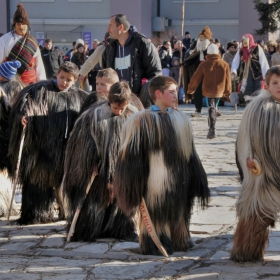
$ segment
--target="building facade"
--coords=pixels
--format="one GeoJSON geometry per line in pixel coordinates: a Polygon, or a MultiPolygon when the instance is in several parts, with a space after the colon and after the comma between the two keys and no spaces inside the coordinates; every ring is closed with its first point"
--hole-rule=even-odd
{"type": "MultiPolygon", "coordinates": [[[[182,19],[182,0],[20,0],[0,0],[1,8],[0,12],[1,18],[0,32],[5,33],[10,29],[13,15],[16,9],[17,3],[22,2],[30,18],[32,35],[37,38],[41,43],[44,38],[51,38],[55,45],[61,46],[64,52],[71,47],[71,42],[77,39],[85,37],[89,40],[97,39],[103,40],[109,19],[113,15],[119,13],[123,13],[127,15],[132,25],[136,26],[139,32],[144,34],[155,42],[168,39],[175,34],[179,39],[182,33],[181,29],[182,19]],[[165,19],[164,30],[158,31],[158,26],[155,26],[155,18],[165,19]]],[[[185,0],[185,12],[184,31],[189,31],[194,39],[198,34],[207,24],[213,32],[213,38],[219,38],[224,45],[232,39],[241,40],[241,36],[246,33],[254,34],[254,30],[260,28],[260,24],[258,20],[258,15],[254,9],[253,0],[185,0]]]]}

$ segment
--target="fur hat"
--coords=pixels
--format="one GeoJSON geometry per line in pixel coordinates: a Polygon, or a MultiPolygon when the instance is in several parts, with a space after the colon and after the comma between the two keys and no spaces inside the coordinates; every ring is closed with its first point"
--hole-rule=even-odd
{"type": "Polygon", "coordinates": [[[214,54],[218,54],[220,53],[219,50],[218,46],[215,44],[210,44],[207,49],[207,54],[211,54],[209,55],[214,54]]]}
{"type": "Polygon", "coordinates": [[[26,12],[25,8],[24,7],[20,2],[17,6],[17,9],[14,14],[13,21],[13,25],[15,25],[15,23],[19,23],[26,24],[28,26],[30,26],[30,23],[28,15],[26,12]]]}
{"type": "Polygon", "coordinates": [[[84,43],[85,44],[83,39],[77,39],[76,42],[76,47],[78,44],[82,44],[84,47],[84,43]]]}
{"type": "Polygon", "coordinates": [[[202,35],[209,40],[210,40],[210,37],[211,39],[213,34],[208,26],[206,26],[199,34],[198,36],[202,35]]]}
{"type": "Polygon", "coordinates": [[[0,75],[4,78],[8,80],[10,80],[16,75],[17,71],[17,69],[21,66],[21,62],[17,60],[13,61],[9,61],[5,62],[0,65],[0,75]]]}

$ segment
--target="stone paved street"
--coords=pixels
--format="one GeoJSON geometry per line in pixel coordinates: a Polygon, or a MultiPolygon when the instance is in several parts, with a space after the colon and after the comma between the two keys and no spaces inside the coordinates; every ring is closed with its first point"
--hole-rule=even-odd
{"type": "MultiPolygon", "coordinates": [[[[234,154],[236,133],[244,109],[238,108],[237,115],[232,107],[220,107],[222,116],[218,118],[216,129],[218,138],[210,140],[206,139],[207,131],[207,110],[203,107],[203,114],[201,118],[192,119],[194,131],[196,147],[206,171],[211,191],[211,201],[208,209],[204,211],[194,207],[191,223],[191,232],[195,245],[192,249],[186,252],[176,252],[168,258],[157,256],[145,256],[137,254],[139,244],[111,239],[105,239],[99,240],[95,243],[66,243],[65,222],[61,221],[53,224],[35,225],[20,227],[16,225],[8,225],[5,218],[0,219],[0,279],[52,280],[113,279],[207,279],[280,279],[280,225],[271,230],[269,244],[265,256],[265,261],[253,263],[235,263],[229,260],[229,255],[232,244],[232,239],[236,224],[235,207],[239,184],[238,180],[234,154]]],[[[193,105],[184,105],[179,108],[189,114],[195,111],[193,105]]],[[[12,221],[18,217],[11,217],[12,221]]]]}

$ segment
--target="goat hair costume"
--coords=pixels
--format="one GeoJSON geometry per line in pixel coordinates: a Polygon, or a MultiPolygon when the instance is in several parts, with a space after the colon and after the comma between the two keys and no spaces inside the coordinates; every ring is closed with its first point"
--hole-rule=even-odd
{"type": "MultiPolygon", "coordinates": [[[[195,197],[199,198],[202,208],[207,205],[210,194],[206,174],[196,151],[194,143],[191,124],[187,116],[179,111],[173,110],[164,112],[145,110],[130,117],[124,125],[122,135],[122,145],[116,168],[113,184],[118,205],[129,218],[138,210],[143,197],[146,203],[148,211],[158,236],[168,254],[172,254],[174,250],[179,251],[186,250],[192,246],[189,230],[190,217],[195,197]]],[[[140,253],[158,255],[159,251],[149,236],[142,217],[140,224],[140,234],[139,239],[140,253]]]]}
{"type": "Polygon", "coordinates": [[[241,181],[241,188],[239,197],[236,205],[237,215],[239,220],[233,240],[234,244],[231,254],[231,258],[236,261],[251,261],[264,259],[264,251],[268,241],[269,226],[273,227],[277,219],[277,214],[280,210],[280,146],[279,142],[280,136],[280,103],[274,100],[268,92],[263,90],[261,94],[258,96],[246,107],[239,127],[236,144],[236,162],[239,170],[241,181]]]}
{"type": "Polygon", "coordinates": [[[124,123],[130,115],[138,111],[136,107],[129,105],[121,116],[115,116],[112,112],[108,101],[97,102],[89,107],[77,120],[68,142],[67,146],[65,162],[65,168],[62,194],[63,192],[64,202],[69,231],[76,209],[80,208],[80,214],[77,221],[74,234],[71,240],[94,241],[98,238],[108,238],[127,239],[128,236],[133,237],[135,229],[133,219],[127,218],[116,205],[114,197],[112,183],[114,176],[115,166],[120,148],[120,144],[121,130],[124,123]],[[95,170],[98,173],[93,182],[87,195],[86,189],[95,170]]]}
{"type": "Polygon", "coordinates": [[[66,146],[69,135],[79,114],[81,106],[88,95],[88,93],[74,87],[71,88],[67,91],[60,91],[54,81],[41,81],[23,89],[18,96],[12,108],[11,117],[11,134],[9,148],[9,159],[11,163],[11,176],[15,176],[21,138],[23,127],[21,121],[22,117],[25,116],[27,123],[19,173],[19,182],[22,186],[22,197],[21,216],[18,221],[20,224],[45,223],[53,221],[53,208],[55,200],[61,206],[59,195],[59,191],[63,176],[63,166],[66,146]]]}

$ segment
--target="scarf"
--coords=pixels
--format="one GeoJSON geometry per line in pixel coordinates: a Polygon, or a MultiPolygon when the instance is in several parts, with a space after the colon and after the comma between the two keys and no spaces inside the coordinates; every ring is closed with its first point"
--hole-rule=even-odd
{"type": "Polygon", "coordinates": [[[26,35],[20,38],[13,47],[8,57],[8,61],[10,61],[19,60],[21,63],[21,67],[17,69],[17,74],[21,76],[25,70],[26,71],[28,68],[28,66],[34,55],[38,47],[38,43],[34,37],[28,34],[26,34],[26,35]]]}
{"type": "Polygon", "coordinates": [[[242,41],[246,39],[248,47],[242,46],[240,50],[242,53],[242,57],[241,59],[247,63],[250,56],[250,55],[254,49],[257,45],[254,41],[253,36],[250,34],[246,34],[242,37],[242,41]]]}

